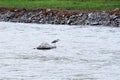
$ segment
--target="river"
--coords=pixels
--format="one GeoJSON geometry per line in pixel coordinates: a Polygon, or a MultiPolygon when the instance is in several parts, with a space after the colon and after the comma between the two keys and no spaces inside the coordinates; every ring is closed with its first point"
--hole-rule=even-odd
{"type": "Polygon", "coordinates": [[[109,27],[99,26],[78,26],[58,25],[54,25],[44,24],[46,25],[38,24],[32,24],[16,23],[4,22],[0,22],[0,80],[119,80],[120,78],[120,28],[109,27]],[[60,39],[60,41],[55,45],[57,45],[57,49],[46,50],[42,50],[32,49],[39,45],[43,42],[47,42],[49,43],[56,39],[60,39]]]}

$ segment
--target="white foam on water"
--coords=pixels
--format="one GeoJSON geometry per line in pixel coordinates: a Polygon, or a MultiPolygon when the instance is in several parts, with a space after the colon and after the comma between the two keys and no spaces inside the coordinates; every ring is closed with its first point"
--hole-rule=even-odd
{"type": "Polygon", "coordinates": [[[120,78],[120,47],[119,49],[120,43],[120,28],[107,27],[101,26],[79,26],[57,25],[53,25],[45,24],[47,25],[37,24],[32,24],[16,23],[4,22],[0,22],[0,80],[119,80],[120,78]],[[50,42],[56,39],[60,39],[61,40],[57,43],[57,47],[56,49],[48,50],[38,50],[32,48],[34,48],[41,44],[43,42],[45,42],[52,43],[50,42]]]}

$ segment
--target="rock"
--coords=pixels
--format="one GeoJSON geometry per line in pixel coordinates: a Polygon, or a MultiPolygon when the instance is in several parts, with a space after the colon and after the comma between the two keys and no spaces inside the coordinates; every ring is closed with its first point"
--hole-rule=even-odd
{"type": "Polygon", "coordinates": [[[107,26],[110,25],[110,17],[108,13],[104,12],[98,12],[96,13],[90,13],[89,12],[88,17],[86,21],[86,24],[91,25],[103,25],[107,26]]]}
{"type": "Polygon", "coordinates": [[[110,15],[111,20],[112,19],[115,19],[119,16],[117,16],[113,14],[114,15],[110,15]]]}
{"type": "Polygon", "coordinates": [[[50,9],[46,9],[46,12],[50,12],[52,10],[50,9]]]}
{"type": "Polygon", "coordinates": [[[118,8],[116,8],[112,11],[119,11],[120,9],[118,8]]]}
{"type": "Polygon", "coordinates": [[[77,20],[77,16],[76,15],[72,15],[72,17],[71,15],[67,21],[67,24],[70,25],[75,25],[77,23],[75,21],[77,20]]]}
{"type": "Polygon", "coordinates": [[[56,48],[56,46],[51,45],[47,43],[43,43],[36,48],[36,49],[40,50],[51,49],[56,48]]]}
{"type": "Polygon", "coordinates": [[[86,12],[88,13],[76,12],[72,11],[72,14],[71,12],[66,10],[65,11],[60,10],[44,9],[29,10],[25,9],[19,9],[21,10],[17,9],[8,9],[4,8],[6,9],[0,9],[0,21],[5,21],[14,22],[31,23],[48,24],[60,24],[77,25],[97,25],[114,26],[119,27],[120,25],[120,15],[119,11],[120,9],[118,8],[117,8],[110,12],[104,12],[106,11],[98,12],[86,12]]]}
{"type": "Polygon", "coordinates": [[[117,18],[112,18],[111,21],[111,25],[113,26],[120,27],[120,16],[115,17],[117,18]]]}
{"type": "Polygon", "coordinates": [[[88,17],[85,23],[88,25],[98,25],[99,23],[97,19],[98,19],[97,13],[90,13],[89,12],[88,17]]]}

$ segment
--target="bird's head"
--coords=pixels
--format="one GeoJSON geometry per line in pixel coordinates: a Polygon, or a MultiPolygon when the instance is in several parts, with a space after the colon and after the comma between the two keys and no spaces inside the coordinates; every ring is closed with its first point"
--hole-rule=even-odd
{"type": "Polygon", "coordinates": [[[57,40],[54,40],[50,43],[55,43],[61,40],[59,39],[55,39],[57,40]]]}

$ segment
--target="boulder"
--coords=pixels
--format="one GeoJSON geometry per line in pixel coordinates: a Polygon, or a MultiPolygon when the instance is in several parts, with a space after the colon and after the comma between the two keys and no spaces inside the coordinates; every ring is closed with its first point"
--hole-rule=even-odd
{"type": "Polygon", "coordinates": [[[51,45],[47,43],[41,43],[41,45],[39,45],[36,49],[40,50],[44,50],[56,48],[56,46],[51,45]]]}

